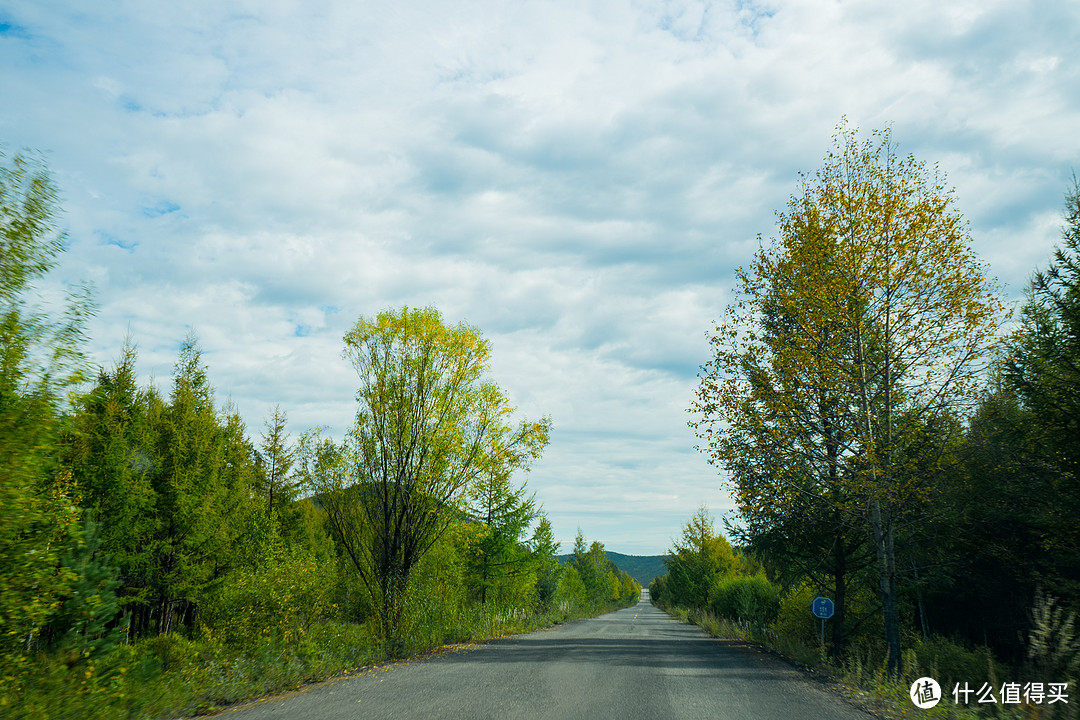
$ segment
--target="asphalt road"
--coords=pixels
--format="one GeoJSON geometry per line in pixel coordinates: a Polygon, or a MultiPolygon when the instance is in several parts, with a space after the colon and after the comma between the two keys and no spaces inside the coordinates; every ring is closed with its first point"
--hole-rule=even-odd
{"type": "Polygon", "coordinates": [[[781,659],[745,644],[710,638],[697,627],[678,622],[644,601],[633,607],[592,619],[469,647],[428,660],[394,665],[385,671],[368,672],[317,686],[309,691],[235,708],[221,716],[230,720],[329,720],[341,718],[574,718],[682,718],[794,720],[866,720],[870,717],[781,659]]]}

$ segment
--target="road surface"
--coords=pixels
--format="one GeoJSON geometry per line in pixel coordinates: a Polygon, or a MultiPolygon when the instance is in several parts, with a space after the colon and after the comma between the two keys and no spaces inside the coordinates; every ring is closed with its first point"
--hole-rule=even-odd
{"type": "Polygon", "coordinates": [[[220,716],[229,720],[329,720],[349,718],[499,718],[579,719],[584,718],[704,718],[726,720],[866,720],[870,717],[778,657],[741,643],[716,640],[694,626],[678,622],[643,600],[633,607],[588,620],[469,647],[428,660],[393,665],[386,671],[369,672],[317,686],[307,692],[233,708],[220,716]]]}

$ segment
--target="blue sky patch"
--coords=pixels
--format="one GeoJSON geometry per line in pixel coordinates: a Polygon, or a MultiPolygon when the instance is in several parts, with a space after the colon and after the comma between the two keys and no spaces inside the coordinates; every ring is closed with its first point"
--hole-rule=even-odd
{"type": "Polygon", "coordinates": [[[150,205],[142,207],[142,213],[145,217],[154,218],[173,213],[179,210],[180,206],[173,202],[166,200],[162,200],[150,205]]]}
{"type": "Polygon", "coordinates": [[[30,38],[30,34],[27,28],[20,26],[8,21],[0,20],[0,37],[6,37],[24,39],[30,38]]]}
{"type": "Polygon", "coordinates": [[[134,241],[124,240],[102,230],[95,230],[94,235],[98,238],[99,244],[114,246],[132,253],[139,243],[134,241]]]}

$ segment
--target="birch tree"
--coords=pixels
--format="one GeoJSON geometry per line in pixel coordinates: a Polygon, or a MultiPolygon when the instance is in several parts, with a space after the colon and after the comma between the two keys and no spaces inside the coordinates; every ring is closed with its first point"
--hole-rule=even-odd
{"type": "Polygon", "coordinates": [[[804,248],[804,259],[813,263],[798,273],[777,272],[786,249],[775,246],[761,249],[748,271],[737,271],[739,302],[728,305],[726,322],[711,336],[715,356],[705,365],[693,408],[702,418],[692,424],[707,444],[711,462],[725,467],[733,479],[743,523],[738,531],[749,546],[793,569],[798,577],[809,577],[835,600],[835,614],[831,624],[833,653],[839,653],[844,646],[848,623],[848,578],[867,564],[865,524],[862,509],[866,495],[851,484],[846,460],[853,452],[857,417],[849,411],[857,401],[829,358],[844,354],[849,341],[835,317],[803,315],[783,297],[809,292],[821,278],[836,272],[836,259],[826,237],[810,228],[792,228],[788,244],[804,248]],[[805,337],[802,327],[815,322],[813,346],[799,349],[796,338],[805,337]]]}
{"type": "Polygon", "coordinates": [[[741,506],[752,511],[781,507],[804,493],[824,500],[848,522],[862,518],[873,546],[890,668],[899,671],[900,655],[895,527],[906,511],[926,498],[926,431],[971,400],[998,329],[1001,307],[984,267],[971,250],[968,230],[940,173],[911,156],[900,157],[887,129],[861,141],[842,123],[822,169],[806,178],[779,220],[780,239],[760,251],[750,272],[742,277],[743,300],[713,338],[719,353],[705,370],[694,407],[703,417],[696,425],[713,459],[730,470],[741,506]],[[741,447],[765,452],[769,481],[764,483],[738,459],[741,447]],[[827,485],[805,483],[807,463],[818,466],[817,477],[828,477],[827,485]],[[784,326],[769,325],[770,316],[784,318],[784,326]]]}

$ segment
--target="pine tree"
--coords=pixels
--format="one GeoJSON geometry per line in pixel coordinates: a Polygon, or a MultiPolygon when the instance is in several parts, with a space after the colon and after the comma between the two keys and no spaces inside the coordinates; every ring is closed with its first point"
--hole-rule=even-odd
{"type": "Polygon", "coordinates": [[[162,401],[154,389],[138,390],[136,383],[136,347],[126,338],[114,370],[100,370],[95,388],[81,398],[74,418],[75,428],[67,454],[89,518],[100,524],[101,546],[119,570],[122,581],[119,591],[121,607],[129,614],[130,627],[137,634],[144,631],[148,613],[147,598],[153,565],[152,540],[158,531],[157,497],[154,484],[159,465],[156,455],[155,420],[161,413],[162,401]]]}
{"type": "Polygon", "coordinates": [[[482,474],[470,487],[467,494],[467,504],[470,518],[481,526],[481,531],[467,550],[471,580],[475,583],[482,604],[487,604],[490,590],[505,591],[521,577],[533,569],[533,558],[522,543],[525,534],[538,514],[534,496],[528,494],[524,483],[516,487],[511,483],[507,469],[494,468],[482,474]]]}
{"type": "Polygon", "coordinates": [[[271,518],[276,510],[280,516],[282,508],[286,507],[295,500],[296,489],[290,473],[294,460],[287,433],[287,415],[276,405],[273,412],[266,424],[259,455],[261,475],[260,489],[266,500],[266,516],[271,518]]]}
{"type": "Polygon", "coordinates": [[[536,573],[536,595],[538,604],[544,608],[548,607],[555,597],[558,585],[559,572],[558,557],[559,543],[555,542],[552,527],[549,519],[541,514],[531,541],[532,551],[535,559],[536,573]]]}

